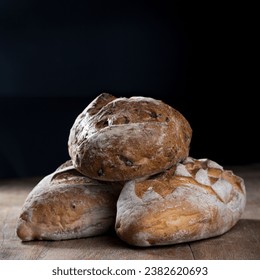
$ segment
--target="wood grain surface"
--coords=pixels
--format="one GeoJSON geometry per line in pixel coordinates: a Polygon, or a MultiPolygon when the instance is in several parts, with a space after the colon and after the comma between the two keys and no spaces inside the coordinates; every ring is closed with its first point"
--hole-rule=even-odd
{"type": "Polygon", "coordinates": [[[246,259],[251,260],[253,259],[260,260],[260,165],[253,165],[251,166],[224,167],[230,169],[245,180],[247,195],[247,203],[245,211],[240,221],[228,232],[224,235],[199,241],[175,245],[167,246],[144,248],[138,248],[129,246],[119,239],[113,231],[103,236],[71,240],[57,241],[42,241],[22,242],[17,236],[15,230],[17,220],[23,204],[28,194],[41,178],[32,178],[17,180],[0,180],[0,260],[15,260],[19,259],[24,260],[47,259],[65,260],[69,259],[74,260],[84,259],[93,260],[123,260],[150,259],[179,260],[194,259],[200,260],[207,259],[246,259]]]}

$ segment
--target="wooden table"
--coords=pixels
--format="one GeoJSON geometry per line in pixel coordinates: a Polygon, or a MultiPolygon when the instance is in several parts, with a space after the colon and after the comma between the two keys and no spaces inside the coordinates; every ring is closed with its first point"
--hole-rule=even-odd
{"type": "Polygon", "coordinates": [[[250,260],[255,259],[260,260],[260,163],[259,165],[228,167],[238,175],[244,178],[247,191],[247,203],[246,208],[241,220],[228,232],[221,236],[204,240],[182,244],[168,246],[144,248],[136,248],[129,246],[120,240],[113,231],[109,234],[102,236],[75,240],[55,241],[44,241],[22,242],[16,235],[15,229],[17,220],[22,206],[28,194],[41,178],[34,178],[18,180],[0,180],[0,259],[4,259],[15,260],[20,259],[24,260],[45,259],[51,260],[53,259],[60,260],[72,259],[76,260],[81,259],[119,260],[150,259],[178,259],[182,260],[191,259],[246,259],[250,260]]]}

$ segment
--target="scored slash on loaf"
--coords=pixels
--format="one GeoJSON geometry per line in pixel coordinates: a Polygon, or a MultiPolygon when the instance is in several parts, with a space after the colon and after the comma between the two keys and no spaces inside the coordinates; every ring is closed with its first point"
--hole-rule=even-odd
{"type": "Polygon", "coordinates": [[[114,228],[118,236],[128,244],[136,246],[146,246],[167,245],[198,240],[220,235],[231,229],[240,218],[244,210],[246,201],[246,193],[243,179],[228,171],[212,160],[206,159],[193,159],[189,154],[192,131],[189,123],[180,112],[161,101],[146,97],[117,98],[104,92],[91,102],[76,119],[69,133],[68,150],[71,159],[62,165],[55,171],[42,179],[27,197],[17,223],[17,234],[22,241],[39,240],[57,240],[88,237],[106,233],[109,229],[114,228]]]}
{"type": "Polygon", "coordinates": [[[149,178],[130,181],[126,183],[119,197],[117,204],[116,231],[119,237],[131,245],[140,246],[166,245],[203,239],[219,235],[229,230],[240,219],[245,207],[245,190],[244,181],[230,171],[226,171],[216,163],[207,159],[196,160],[189,157],[183,162],[161,174],[149,178]]]}

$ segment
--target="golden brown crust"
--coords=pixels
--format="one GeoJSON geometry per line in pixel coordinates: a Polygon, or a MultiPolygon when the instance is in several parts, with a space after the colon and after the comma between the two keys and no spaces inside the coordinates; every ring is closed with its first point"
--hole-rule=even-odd
{"type": "Polygon", "coordinates": [[[122,187],[120,184],[109,184],[90,179],[76,171],[73,167],[71,161],[67,161],[53,173],[43,178],[27,197],[17,224],[17,234],[21,240],[27,241],[36,239],[41,240],[57,240],[86,237],[101,234],[105,232],[114,225],[116,210],[116,202],[122,187]]]}
{"type": "Polygon", "coordinates": [[[167,171],[157,176],[143,180],[127,182],[123,189],[118,200],[117,207],[116,230],[119,237],[130,244],[138,246],[143,246],[164,245],[190,241],[216,236],[225,232],[231,228],[240,218],[244,210],[246,198],[245,189],[243,179],[233,174],[233,172],[225,170],[215,162],[206,159],[196,160],[189,157],[182,163],[177,164],[176,168],[167,171]]]}
{"type": "MultiPolygon", "coordinates": [[[[161,101],[150,98],[141,97],[119,98],[111,99],[113,101],[102,103],[103,107],[99,106],[100,110],[91,116],[86,113],[93,107],[92,102],[79,116],[72,127],[69,139],[69,153],[76,169],[87,176],[96,179],[108,181],[123,181],[158,173],[174,165],[178,162],[184,160],[188,155],[192,132],[191,128],[188,122],[181,113],[161,101]]],[[[102,94],[94,101],[96,109],[100,99],[103,100],[102,94]]]]}

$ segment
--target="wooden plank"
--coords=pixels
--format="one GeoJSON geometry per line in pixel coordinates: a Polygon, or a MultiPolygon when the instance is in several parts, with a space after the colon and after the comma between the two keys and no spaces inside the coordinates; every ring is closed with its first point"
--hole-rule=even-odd
{"type": "Polygon", "coordinates": [[[130,247],[118,238],[115,234],[111,233],[112,234],[101,236],[75,240],[67,240],[55,242],[49,242],[48,246],[49,250],[45,251],[45,255],[41,255],[41,259],[75,259],[98,260],[113,260],[122,259],[133,260],[137,259],[141,260],[156,259],[193,259],[191,251],[188,245],[184,244],[173,246],[142,248],[130,247]]]}
{"type": "Polygon", "coordinates": [[[0,212],[4,206],[5,207],[9,208],[7,207],[17,206],[21,208],[25,200],[29,193],[35,185],[39,182],[41,178],[29,178],[27,179],[5,180],[1,180],[0,183],[0,212]]]}
{"type": "Polygon", "coordinates": [[[236,170],[239,175],[244,179],[246,188],[246,207],[242,217],[244,219],[256,219],[260,220],[260,165],[254,165],[252,166],[248,166],[247,168],[243,168],[241,167],[236,170]]]}
{"type": "Polygon", "coordinates": [[[201,259],[224,260],[240,260],[245,259],[250,260],[255,259],[260,260],[260,220],[250,220],[242,219],[228,232],[221,236],[190,243],[191,249],[193,253],[195,259],[201,259]]]}
{"type": "Polygon", "coordinates": [[[43,241],[21,242],[16,235],[15,229],[17,220],[23,204],[28,194],[41,178],[31,178],[19,180],[0,180],[0,259],[92,259],[94,260],[103,259],[107,260],[112,259],[175,259],[260,259],[260,165],[254,165],[254,166],[230,168],[236,174],[244,178],[247,191],[247,203],[245,211],[242,218],[235,227],[225,234],[218,237],[189,243],[176,245],[146,248],[137,248],[127,245],[116,236],[115,232],[111,232],[107,235],[82,239],[58,241],[43,241]]]}

